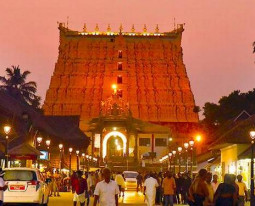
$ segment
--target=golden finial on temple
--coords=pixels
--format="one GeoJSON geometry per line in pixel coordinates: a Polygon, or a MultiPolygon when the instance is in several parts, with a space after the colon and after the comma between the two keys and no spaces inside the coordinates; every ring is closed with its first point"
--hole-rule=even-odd
{"type": "Polygon", "coordinates": [[[133,23],[131,30],[131,32],[135,33],[133,32],[135,32],[135,28],[133,23]]]}
{"type": "Polygon", "coordinates": [[[121,23],[119,28],[120,32],[121,34],[123,30],[123,28],[122,23],[121,23]]]}
{"type": "Polygon", "coordinates": [[[83,28],[83,32],[87,33],[85,32],[87,32],[87,27],[85,22],[84,24],[83,28]]]}
{"type": "Polygon", "coordinates": [[[95,31],[98,32],[99,32],[99,28],[98,24],[96,24],[95,31]]]}
{"type": "Polygon", "coordinates": [[[146,33],[147,31],[147,27],[145,23],[144,25],[143,32],[146,33]]]}
{"type": "Polygon", "coordinates": [[[107,32],[111,32],[111,28],[110,24],[108,24],[107,31],[107,32]]]}
{"type": "Polygon", "coordinates": [[[155,33],[159,33],[159,27],[157,23],[155,30],[155,33]]]}

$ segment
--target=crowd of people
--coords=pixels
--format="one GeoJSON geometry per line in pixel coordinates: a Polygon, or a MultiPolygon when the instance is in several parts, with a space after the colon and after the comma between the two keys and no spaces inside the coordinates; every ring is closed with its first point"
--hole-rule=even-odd
{"type": "Polygon", "coordinates": [[[201,169],[197,175],[193,180],[189,173],[179,174],[175,175],[168,171],[164,174],[160,173],[159,174],[151,173],[145,177],[144,185],[144,193],[146,201],[148,206],[160,205],[162,204],[165,206],[173,206],[174,203],[179,204],[188,204],[191,206],[244,206],[246,201],[248,201],[248,195],[247,188],[245,184],[242,180],[242,175],[225,174],[223,183],[218,183],[218,176],[206,171],[205,169],[201,169]]]}
{"type": "MultiPolygon", "coordinates": [[[[174,203],[179,204],[188,204],[191,206],[243,206],[248,199],[248,195],[247,188],[240,175],[236,176],[232,174],[225,174],[223,183],[219,183],[218,176],[206,171],[205,169],[201,169],[194,179],[189,172],[174,174],[171,171],[156,173],[151,172],[147,173],[139,173],[137,177],[137,192],[142,192],[144,195],[144,199],[148,206],[160,205],[169,206],[173,206],[174,203]]],[[[90,197],[94,196],[94,206],[99,202],[101,206],[107,205],[116,206],[118,205],[118,197],[125,197],[125,178],[121,172],[112,172],[107,168],[93,172],[86,172],[78,171],[73,173],[71,177],[61,174],[57,170],[53,173],[46,173],[51,189],[51,195],[59,196],[59,190],[72,191],[74,195],[73,198],[74,206],[79,202],[81,206],[85,206],[85,202],[89,206],[90,202],[90,197]]]]}

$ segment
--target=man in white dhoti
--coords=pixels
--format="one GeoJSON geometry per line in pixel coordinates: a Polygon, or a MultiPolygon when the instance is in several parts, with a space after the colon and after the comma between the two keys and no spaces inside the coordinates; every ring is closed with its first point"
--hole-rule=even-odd
{"type": "Polygon", "coordinates": [[[155,205],[156,189],[159,185],[156,179],[154,178],[152,172],[146,180],[145,179],[144,186],[144,192],[145,198],[147,205],[148,206],[153,206],[155,205]]]}

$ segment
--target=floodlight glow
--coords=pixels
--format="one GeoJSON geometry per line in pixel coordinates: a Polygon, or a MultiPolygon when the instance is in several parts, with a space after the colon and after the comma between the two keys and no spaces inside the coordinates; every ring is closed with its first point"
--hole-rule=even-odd
{"type": "Polygon", "coordinates": [[[107,136],[104,137],[103,144],[103,158],[105,158],[107,154],[107,143],[108,139],[112,136],[117,136],[121,138],[123,142],[123,155],[127,154],[126,153],[126,146],[127,140],[125,135],[117,131],[113,131],[111,132],[105,135],[107,136]]]}

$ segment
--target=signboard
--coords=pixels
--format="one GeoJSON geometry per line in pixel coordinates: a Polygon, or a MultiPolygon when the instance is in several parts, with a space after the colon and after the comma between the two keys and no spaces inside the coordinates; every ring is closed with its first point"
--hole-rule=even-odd
{"type": "Polygon", "coordinates": [[[49,152],[47,151],[39,151],[42,153],[39,158],[41,160],[49,160],[49,152]]]}

